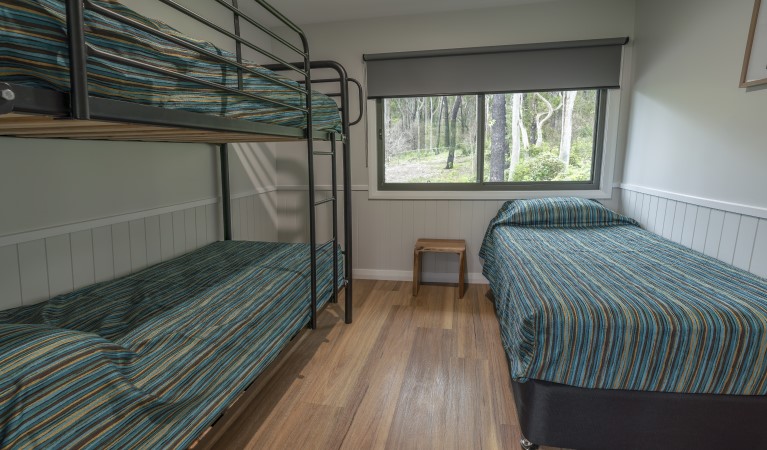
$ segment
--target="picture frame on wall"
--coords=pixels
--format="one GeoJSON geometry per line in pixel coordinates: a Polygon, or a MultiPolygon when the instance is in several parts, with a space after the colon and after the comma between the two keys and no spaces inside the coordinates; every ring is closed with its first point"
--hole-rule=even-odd
{"type": "Polygon", "coordinates": [[[740,87],[745,88],[767,84],[767,5],[762,9],[762,0],[755,0],[752,18],[750,26],[740,83],[740,87]]]}

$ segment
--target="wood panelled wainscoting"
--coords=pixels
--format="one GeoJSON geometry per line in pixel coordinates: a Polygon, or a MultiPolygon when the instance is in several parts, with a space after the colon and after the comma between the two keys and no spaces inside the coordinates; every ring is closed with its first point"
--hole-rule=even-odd
{"type": "MultiPolygon", "coordinates": [[[[36,303],[94,283],[109,280],[135,272],[146,267],[188,252],[221,239],[220,208],[217,198],[181,205],[30,232],[17,235],[0,237],[0,310],[36,303]]],[[[275,190],[238,196],[232,199],[233,235],[235,239],[273,241],[277,239],[276,222],[275,190]]]]}
{"type": "Polygon", "coordinates": [[[695,250],[763,277],[767,277],[767,210],[720,202],[710,201],[625,185],[622,189],[622,209],[624,214],[636,220],[646,229],[695,250]]]}
{"type": "Polygon", "coordinates": [[[470,285],[463,299],[458,299],[455,286],[422,285],[418,296],[413,298],[411,282],[357,280],[355,286],[355,322],[344,326],[339,305],[331,305],[320,316],[318,329],[301,335],[301,339],[283,359],[262,375],[259,391],[213,447],[223,449],[468,449],[519,449],[520,434],[511,391],[509,372],[492,303],[486,296],[488,285],[470,285]]]}

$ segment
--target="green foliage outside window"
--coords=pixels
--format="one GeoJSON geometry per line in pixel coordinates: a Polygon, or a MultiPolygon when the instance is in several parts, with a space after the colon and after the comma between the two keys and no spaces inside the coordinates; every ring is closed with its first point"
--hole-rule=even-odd
{"type": "Polygon", "coordinates": [[[479,183],[478,152],[480,146],[484,183],[577,182],[592,182],[597,134],[597,119],[599,107],[599,91],[595,90],[453,96],[396,98],[383,100],[383,173],[385,183],[419,184],[424,183],[479,183]]]}

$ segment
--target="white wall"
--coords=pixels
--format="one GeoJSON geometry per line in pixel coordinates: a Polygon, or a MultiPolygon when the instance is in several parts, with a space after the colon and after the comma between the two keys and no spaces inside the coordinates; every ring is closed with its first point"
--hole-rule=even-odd
{"type": "MultiPolygon", "coordinates": [[[[312,25],[304,27],[309,37],[313,59],[333,59],[344,65],[351,76],[364,82],[363,53],[390,52],[600,38],[633,35],[634,0],[578,0],[548,2],[490,9],[312,25]]],[[[368,146],[364,122],[351,130],[354,201],[355,275],[359,277],[394,279],[412,279],[412,246],[418,237],[462,238],[467,240],[469,255],[468,261],[469,281],[481,281],[481,268],[477,254],[487,224],[500,205],[498,201],[368,200],[368,182],[367,155],[375,155],[375,148],[368,146]]],[[[295,207],[306,193],[282,188],[300,183],[304,157],[303,149],[296,146],[279,144],[277,159],[281,227],[288,219],[294,224],[305,223],[305,217],[294,218],[303,210],[295,207]]],[[[425,279],[446,280],[455,278],[458,263],[448,255],[429,255],[424,263],[425,279]]],[[[615,167],[619,176],[622,169],[622,153],[620,148],[615,167]]],[[[617,193],[608,204],[617,208],[620,197],[617,193]]],[[[293,230],[291,234],[299,238],[305,235],[293,230]]],[[[319,184],[329,184],[325,176],[319,184]]],[[[319,167],[317,173],[322,176],[323,172],[319,167]]]]}
{"type": "Polygon", "coordinates": [[[767,214],[767,178],[764,171],[767,166],[767,128],[764,121],[767,116],[767,90],[746,91],[738,86],[754,0],[677,0],[672,2],[661,0],[637,1],[634,57],[635,74],[624,177],[624,182],[634,188],[655,190],[657,195],[681,194],[693,203],[709,201],[722,202],[721,209],[736,204],[759,209],[767,214]]]}

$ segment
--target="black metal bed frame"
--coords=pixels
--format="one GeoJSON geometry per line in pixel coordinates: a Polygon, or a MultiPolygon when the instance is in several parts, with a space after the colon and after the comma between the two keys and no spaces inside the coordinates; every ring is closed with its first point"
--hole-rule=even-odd
{"type": "MultiPolygon", "coordinates": [[[[311,328],[317,327],[317,253],[332,244],[333,258],[334,286],[338,279],[338,203],[336,157],[337,140],[342,142],[343,186],[344,199],[345,323],[352,323],[352,229],[349,127],[362,119],[362,88],[358,81],[348,77],[344,67],[333,61],[311,61],[307,37],[300,28],[264,0],[252,0],[296,35],[301,40],[301,47],[294,45],[245,13],[238,7],[238,0],[213,0],[233,13],[234,34],[172,0],[157,0],[205,26],[235,40],[236,61],[135,21],[89,0],[66,0],[67,34],[70,62],[70,94],[0,82],[0,114],[16,112],[64,117],[76,120],[97,120],[225,132],[245,133],[306,140],[307,146],[311,279],[311,328]],[[305,129],[247,121],[178,110],[171,110],[129,102],[91,96],[89,92],[87,58],[95,56],[236,95],[259,100],[304,113],[307,125],[305,129]],[[95,48],[86,42],[85,12],[89,10],[196,52],[208,59],[236,68],[239,87],[234,88],[120,56],[95,48]],[[338,83],[339,91],[328,95],[340,98],[340,111],[342,119],[342,133],[314,130],[312,126],[312,73],[313,69],[329,69],[336,71],[337,77],[314,80],[317,84],[338,83]],[[267,79],[302,95],[302,106],[291,105],[243,90],[243,76],[244,72],[267,79]],[[303,61],[291,63],[242,38],[240,25],[243,20],[252,25],[299,56],[303,61]],[[278,63],[264,66],[274,71],[289,71],[303,78],[295,84],[254,70],[243,63],[242,53],[243,45],[278,63]],[[315,201],[314,156],[331,156],[332,195],[329,199],[315,201]],[[332,201],[333,215],[332,240],[317,246],[315,207],[332,201]],[[349,116],[349,83],[356,84],[360,93],[360,117],[351,123],[349,116]],[[330,141],[331,151],[314,151],[314,140],[330,141]]],[[[219,144],[224,233],[224,240],[232,240],[228,144],[219,144]]],[[[332,291],[332,302],[338,302],[338,287],[332,291]]]]}

